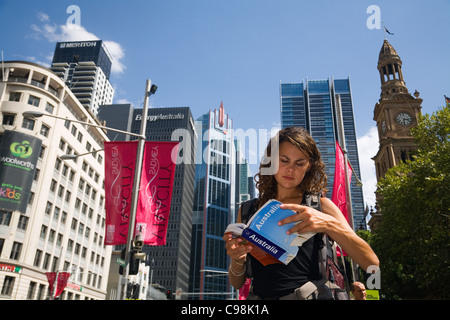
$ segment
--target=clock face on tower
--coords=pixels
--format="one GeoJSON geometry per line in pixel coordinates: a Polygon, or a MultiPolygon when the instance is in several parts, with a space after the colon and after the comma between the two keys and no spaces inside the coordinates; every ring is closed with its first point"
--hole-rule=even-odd
{"type": "Polygon", "coordinates": [[[412,121],[412,119],[411,115],[405,112],[401,112],[397,114],[395,118],[397,123],[401,125],[406,126],[410,125],[412,121]]]}

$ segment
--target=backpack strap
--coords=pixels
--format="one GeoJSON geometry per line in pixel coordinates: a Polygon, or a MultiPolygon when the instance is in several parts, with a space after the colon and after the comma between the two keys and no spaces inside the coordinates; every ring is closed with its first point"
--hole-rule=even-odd
{"type": "Polygon", "coordinates": [[[246,224],[251,217],[257,210],[256,206],[257,198],[253,198],[255,199],[248,200],[240,204],[241,211],[241,222],[246,224]]]}

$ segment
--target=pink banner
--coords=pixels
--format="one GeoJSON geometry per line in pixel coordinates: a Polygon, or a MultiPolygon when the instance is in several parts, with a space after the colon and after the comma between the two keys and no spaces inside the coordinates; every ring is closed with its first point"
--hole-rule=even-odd
{"type": "Polygon", "coordinates": [[[132,141],[130,142],[104,142],[105,158],[105,200],[106,222],[106,228],[105,245],[113,245],[126,244],[127,240],[133,185],[136,155],[138,141],[132,141]]]}
{"type": "MultiPolygon", "coordinates": [[[[336,149],[335,170],[334,181],[332,195],[332,200],[341,211],[347,220],[348,222],[348,209],[346,193],[345,173],[344,156],[342,150],[336,140],[336,149]]],[[[351,181],[352,169],[348,163],[348,176],[349,182],[351,181]]]]}
{"type": "MultiPolygon", "coordinates": [[[[342,150],[336,140],[336,149],[335,168],[334,181],[332,195],[332,199],[331,199],[340,210],[343,214],[347,221],[349,221],[348,216],[348,206],[346,192],[345,173],[344,156],[342,150]]],[[[350,183],[353,170],[348,162],[348,177],[350,183]]],[[[337,251],[337,255],[340,256],[340,249],[338,246],[337,251]]],[[[344,251],[344,256],[348,255],[344,251]]]]}
{"type": "Polygon", "coordinates": [[[50,294],[53,294],[53,291],[56,278],[56,272],[47,272],[46,274],[49,284],[49,290],[50,294]]]}
{"type": "Polygon", "coordinates": [[[176,165],[171,159],[176,159],[178,148],[178,142],[146,142],[141,180],[140,186],[139,199],[136,216],[136,227],[135,232],[140,232],[144,240],[145,244],[157,246],[166,244],[166,236],[170,210],[172,194],[174,176],[176,165]]]}
{"type": "Polygon", "coordinates": [[[60,272],[58,275],[58,279],[57,283],[56,292],[54,296],[55,298],[59,296],[64,290],[67,284],[67,282],[70,276],[70,273],[68,272],[60,272]]]}

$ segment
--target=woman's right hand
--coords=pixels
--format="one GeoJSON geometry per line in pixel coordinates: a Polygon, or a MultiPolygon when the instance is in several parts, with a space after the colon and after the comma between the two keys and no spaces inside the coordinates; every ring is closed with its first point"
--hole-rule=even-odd
{"type": "Polygon", "coordinates": [[[225,241],[225,245],[227,254],[230,258],[237,261],[238,262],[242,262],[246,260],[246,256],[252,249],[252,248],[251,244],[250,244],[240,237],[233,237],[232,233],[228,233],[223,236],[223,240],[225,241]]]}

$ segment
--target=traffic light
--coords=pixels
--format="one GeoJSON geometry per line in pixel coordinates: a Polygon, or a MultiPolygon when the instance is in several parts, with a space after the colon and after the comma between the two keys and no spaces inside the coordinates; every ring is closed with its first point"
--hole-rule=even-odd
{"type": "MultiPolygon", "coordinates": [[[[124,275],[124,267],[120,266],[119,269],[119,273],[120,275],[124,275]]],[[[121,252],[121,258],[124,259],[125,259],[125,248],[123,248],[121,252]]]]}
{"type": "Polygon", "coordinates": [[[129,283],[127,286],[126,298],[129,299],[133,299],[135,300],[139,298],[139,294],[140,286],[137,284],[133,284],[129,283]]]}
{"type": "Polygon", "coordinates": [[[136,257],[136,253],[135,249],[133,249],[130,254],[129,269],[129,275],[135,275],[138,273],[139,269],[139,261],[136,257]]]}
{"type": "Polygon", "coordinates": [[[129,275],[135,275],[138,273],[139,269],[140,260],[144,260],[146,256],[146,252],[142,252],[142,250],[144,243],[142,239],[138,234],[133,242],[133,247],[130,253],[129,275]]]}
{"type": "Polygon", "coordinates": [[[171,290],[166,290],[166,294],[167,300],[174,300],[175,296],[174,298],[173,291],[171,290]]]}

